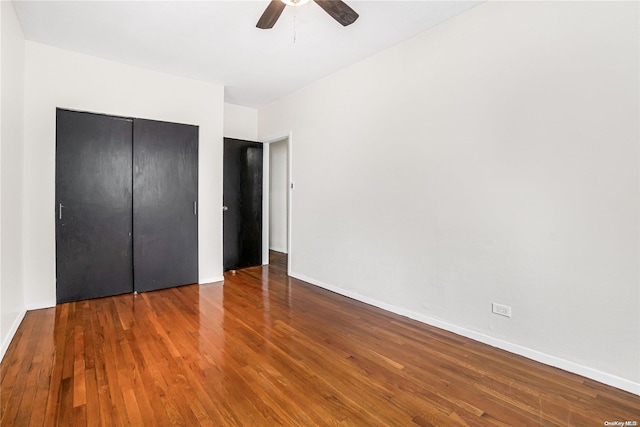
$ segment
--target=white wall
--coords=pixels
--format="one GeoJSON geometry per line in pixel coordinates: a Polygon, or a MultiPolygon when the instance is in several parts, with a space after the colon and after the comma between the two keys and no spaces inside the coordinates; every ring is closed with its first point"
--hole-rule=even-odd
{"type": "Polygon", "coordinates": [[[1,23],[0,84],[0,184],[0,306],[0,359],[2,358],[25,313],[22,248],[22,230],[23,150],[23,105],[25,42],[20,25],[11,2],[1,1],[0,6],[1,23]]]}
{"type": "Polygon", "coordinates": [[[288,139],[269,144],[269,159],[270,163],[269,170],[269,248],[276,251],[286,253],[288,252],[287,243],[287,208],[288,186],[288,139]]]}
{"type": "Polygon", "coordinates": [[[639,177],[639,4],[635,2],[489,2],[396,46],[326,78],[259,111],[259,137],[292,132],[295,141],[294,164],[295,198],[293,202],[291,273],[300,278],[423,321],[640,394],[639,177]],[[492,301],[512,306],[511,319],[490,314],[492,301]]]}
{"type": "Polygon", "coordinates": [[[224,105],[224,137],[253,141],[257,141],[257,130],[258,126],[257,119],[258,110],[256,109],[232,104],[226,103],[224,105]]]}
{"type": "Polygon", "coordinates": [[[55,129],[56,107],[116,115],[168,121],[195,125],[199,125],[199,275],[201,283],[222,280],[222,220],[220,208],[222,192],[223,87],[128,66],[31,42],[26,42],[24,217],[24,246],[26,298],[29,307],[48,306],[55,303],[55,129]]]}

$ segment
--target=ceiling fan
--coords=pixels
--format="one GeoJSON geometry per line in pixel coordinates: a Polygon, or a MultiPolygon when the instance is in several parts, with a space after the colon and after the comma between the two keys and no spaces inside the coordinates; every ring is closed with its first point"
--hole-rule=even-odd
{"type": "MultiPolygon", "coordinates": [[[[359,16],[356,12],[341,0],[313,0],[332,17],[343,26],[347,26],[353,23],[359,16]]],[[[262,29],[269,29],[274,26],[284,9],[287,5],[294,6],[299,6],[308,2],[310,0],[271,0],[270,4],[266,8],[255,27],[262,29]]]]}

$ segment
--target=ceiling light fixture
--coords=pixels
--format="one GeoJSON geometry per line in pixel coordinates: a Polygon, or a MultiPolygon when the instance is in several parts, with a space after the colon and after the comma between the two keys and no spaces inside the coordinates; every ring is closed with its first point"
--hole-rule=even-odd
{"type": "MultiPolygon", "coordinates": [[[[341,0],[315,0],[313,1],[334,19],[343,26],[348,26],[357,20],[359,15],[341,0]]],[[[269,4],[261,16],[256,26],[261,29],[269,29],[273,27],[287,5],[294,6],[299,6],[307,3],[311,0],[270,0],[269,4]]]]}
{"type": "Polygon", "coordinates": [[[305,4],[309,2],[311,0],[280,0],[285,4],[291,6],[300,6],[305,4]]]}

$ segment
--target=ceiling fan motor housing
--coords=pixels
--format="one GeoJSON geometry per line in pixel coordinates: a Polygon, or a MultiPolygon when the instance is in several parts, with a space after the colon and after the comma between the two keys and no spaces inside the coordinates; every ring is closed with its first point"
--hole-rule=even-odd
{"type": "MultiPolygon", "coordinates": [[[[344,26],[348,26],[357,20],[359,15],[345,3],[340,0],[314,0],[319,6],[339,23],[344,26]]],[[[266,8],[255,27],[262,29],[269,29],[273,27],[287,5],[292,6],[301,6],[311,0],[271,0],[270,4],[266,8]]]]}

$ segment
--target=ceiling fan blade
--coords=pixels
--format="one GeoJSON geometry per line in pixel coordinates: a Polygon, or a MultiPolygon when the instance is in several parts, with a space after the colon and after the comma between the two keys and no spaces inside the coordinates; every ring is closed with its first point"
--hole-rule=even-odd
{"type": "Polygon", "coordinates": [[[264,29],[271,29],[275,24],[282,13],[286,5],[282,1],[278,0],[271,0],[270,4],[267,7],[260,18],[256,26],[257,28],[264,29]]]}
{"type": "Polygon", "coordinates": [[[345,3],[340,0],[313,0],[330,15],[343,26],[347,26],[351,24],[356,21],[359,16],[356,12],[345,3]]]}

